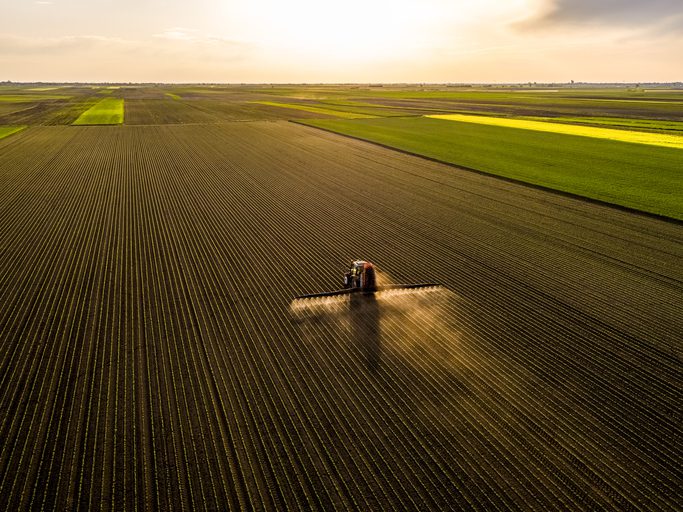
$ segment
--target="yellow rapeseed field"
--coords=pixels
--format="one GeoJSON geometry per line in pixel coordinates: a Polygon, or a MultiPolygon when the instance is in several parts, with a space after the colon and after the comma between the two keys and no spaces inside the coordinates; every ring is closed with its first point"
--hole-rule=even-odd
{"type": "Polygon", "coordinates": [[[683,149],[683,136],[626,130],[577,125],[519,119],[455,114],[445,114],[443,115],[429,115],[425,117],[440,119],[464,122],[540,131],[597,138],[609,139],[619,141],[683,149]]]}

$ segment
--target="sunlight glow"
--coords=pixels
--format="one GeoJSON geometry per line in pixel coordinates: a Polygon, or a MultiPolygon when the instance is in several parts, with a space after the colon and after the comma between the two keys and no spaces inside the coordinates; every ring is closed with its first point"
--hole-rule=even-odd
{"type": "Polygon", "coordinates": [[[454,30],[481,14],[490,2],[486,1],[480,3],[436,0],[417,1],[383,0],[348,0],[342,3],[311,0],[295,0],[288,2],[269,2],[262,0],[249,3],[244,12],[248,30],[253,34],[258,34],[259,44],[269,48],[277,48],[290,54],[315,55],[341,60],[369,60],[377,58],[410,57],[433,44],[434,31],[447,20],[450,29],[454,30]]]}
{"type": "Polygon", "coordinates": [[[297,64],[317,62],[320,66],[330,68],[339,65],[345,67],[382,62],[385,66],[395,62],[412,62],[425,64],[437,55],[445,55],[471,45],[471,40],[478,40],[484,25],[505,24],[525,16],[530,4],[539,0],[509,0],[502,4],[497,0],[481,0],[474,2],[467,0],[348,0],[342,3],[316,0],[292,0],[288,2],[275,2],[271,0],[254,0],[239,6],[232,4],[229,8],[224,4],[224,16],[226,23],[230,20],[240,20],[239,36],[254,43],[266,55],[275,55],[297,64]]]}
{"type": "Polygon", "coordinates": [[[113,3],[82,0],[32,0],[25,2],[9,2],[0,19],[0,80],[26,81],[259,82],[440,82],[479,83],[483,82],[644,81],[679,81],[683,38],[677,37],[680,18],[673,1],[655,2],[652,8],[629,1],[596,9],[590,2],[543,0],[353,0],[334,2],[327,0],[193,0],[151,0],[140,2],[126,0],[115,9],[113,3]]]}

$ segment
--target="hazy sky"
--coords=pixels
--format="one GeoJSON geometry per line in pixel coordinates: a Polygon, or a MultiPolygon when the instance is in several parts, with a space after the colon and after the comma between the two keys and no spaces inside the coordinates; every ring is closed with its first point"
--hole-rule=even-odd
{"type": "Polygon", "coordinates": [[[0,80],[27,81],[311,82],[453,82],[600,81],[683,81],[683,0],[340,0],[336,2],[321,0],[190,0],[0,0],[0,80]]]}

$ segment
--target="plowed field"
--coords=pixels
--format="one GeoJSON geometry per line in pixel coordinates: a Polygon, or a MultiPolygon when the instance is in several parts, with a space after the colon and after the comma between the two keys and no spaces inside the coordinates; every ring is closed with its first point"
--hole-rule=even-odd
{"type": "Polygon", "coordinates": [[[679,225],[487,177],[288,122],[243,122],[201,126],[31,127],[0,142],[0,501],[7,509],[146,510],[302,509],[419,510],[464,509],[681,510],[681,340],[683,336],[683,231],[679,225]],[[416,293],[383,293],[371,301],[317,300],[291,303],[294,296],[339,288],[344,265],[357,257],[375,262],[385,282],[439,282],[443,287],[416,293]]]}

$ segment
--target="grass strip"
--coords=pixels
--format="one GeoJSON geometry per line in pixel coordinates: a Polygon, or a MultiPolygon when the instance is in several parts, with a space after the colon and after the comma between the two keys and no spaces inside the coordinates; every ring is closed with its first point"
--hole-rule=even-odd
{"type": "Polygon", "coordinates": [[[258,101],[253,103],[265,105],[299,110],[327,115],[347,119],[368,119],[378,117],[373,115],[336,110],[310,105],[295,104],[264,101],[258,101]]]}
{"type": "Polygon", "coordinates": [[[55,90],[62,88],[62,86],[56,86],[54,87],[36,87],[26,89],[29,91],[41,92],[55,90]]]}
{"type": "Polygon", "coordinates": [[[522,129],[422,117],[418,118],[383,118],[364,120],[307,120],[298,122],[369,141],[466,168],[641,211],[683,220],[683,151],[672,148],[522,129]]]}
{"type": "Polygon", "coordinates": [[[119,98],[106,98],[101,100],[83,113],[73,123],[73,125],[107,125],[122,124],[124,119],[124,100],[119,98]]]}
{"type": "Polygon", "coordinates": [[[72,96],[63,95],[59,95],[47,94],[43,95],[33,94],[0,94],[0,102],[19,103],[24,103],[37,102],[51,100],[63,100],[68,99],[72,96]]]}
{"type": "Polygon", "coordinates": [[[2,139],[11,135],[15,133],[18,133],[28,127],[26,126],[0,126],[0,139],[2,139]]]}
{"type": "Polygon", "coordinates": [[[489,125],[521,129],[605,139],[631,143],[644,144],[683,149],[683,136],[670,134],[634,131],[570,124],[523,119],[465,115],[461,114],[439,114],[437,115],[427,115],[426,117],[445,120],[489,125]]]}

